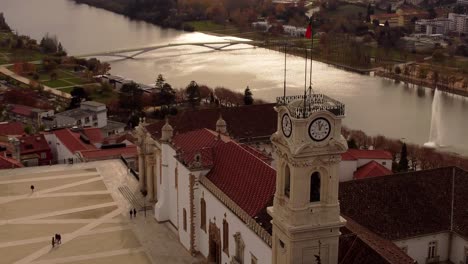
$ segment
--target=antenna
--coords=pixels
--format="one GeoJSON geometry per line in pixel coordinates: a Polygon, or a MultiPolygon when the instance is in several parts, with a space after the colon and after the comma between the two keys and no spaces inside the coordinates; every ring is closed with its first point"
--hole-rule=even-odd
{"type": "Polygon", "coordinates": [[[306,116],[306,97],[307,85],[306,87],[307,81],[307,68],[308,56],[307,47],[304,48],[305,52],[305,74],[304,91],[304,95],[303,102],[304,100],[303,111],[303,118],[307,117],[306,116]]]}
{"type": "MultiPolygon", "coordinates": [[[[309,95],[312,95],[313,90],[312,89],[312,68],[313,58],[312,60],[313,52],[313,48],[314,36],[312,26],[311,28],[311,45],[310,68],[310,74],[309,91],[309,95]]],[[[309,19],[310,20],[309,23],[312,24],[312,14],[309,19]]]]}

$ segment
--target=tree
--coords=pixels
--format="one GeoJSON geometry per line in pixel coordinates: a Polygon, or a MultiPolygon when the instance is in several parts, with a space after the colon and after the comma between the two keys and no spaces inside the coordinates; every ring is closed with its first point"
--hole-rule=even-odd
{"type": "Polygon", "coordinates": [[[351,139],[347,141],[348,147],[350,149],[357,149],[358,147],[355,140],[352,138],[351,139]]]}
{"type": "Polygon", "coordinates": [[[176,98],[174,89],[172,88],[170,84],[166,83],[163,86],[161,91],[159,95],[160,103],[160,105],[170,105],[174,103],[176,98]]]}
{"type": "Polygon", "coordinates": [[[49,36],[48,32],[41,40],[40,45],[44,53],[56,53],[58,50],[58,41],[56,36],[49,36]]]}
{"type": "Polygon", "coordinates": [[[409,167],[408,163],[407,148],[406,143],[403,143],[402,149],[401,150],[400,159],[398,165],[398,171],[400,172],[404,172],[408,171],[409,167]]]}
{"type": "Polygon", "coordinates": [[[84,101],[88,100],[88,95],[84,89],[85,88],[81,87],[75,86],[70,93],[72,97],[68,109],[72,109],[77,108],[79,107],[82,101],[84,101]]]}
{"type": "Polygon", "coordinates": [[[29,126],[27,126],[24,128],[24,132],[29,135],[32,134],[33,130],[31,126],[27,125],[29,126]]]}
{"type": "Polygon", "coordinates": [[[57,72],[53,71],[50,75],[50,79],[51,81],[56,80],[57,80],[58,76],[57,72]]]}
{"type": "Polygon", "coordinates": [[[194,107],[199,104],[201,100],[199,87],[197,83],[195,81],[191,81],[189,85],[186,88],[185,92],[187,96],[188,100],[192,106],[193,107],[194,107]]]}
{"type": "Polygon", "coordinates": [[[142,102],[143,90],[141,89],[140,88],[138,84],[134,82],[130,82],[123,85],[120,91],[119,98],[119,103],[121,107],[130,111],[134,113],[142,112],[141,111],[143,107],[142,102]]]}
{"type": "Polygon", "coordinates": [[[253,95],[249,87],[247,86],[244,92],[244,104],[247,105],[252,105],[254,100],[253,97],[253,95]]]}
{"type": "Polygon", "coordinates": [[[4,31],[11,32],[11,30],[8,24],[7,24],[3,13],[0,13],[0,30],[4,31]]]}
{"type": "Polygon", "coordinates": [[[400,67],[398,66],[396,66],[395,69],[395,73],[399,75],[400,73],[401,75],[401,71],[402,72],[400,67]]]}
{"type": "Polygon", "coordinates": [[[155,88],[160,89],[160,91],[163,87],[165,83],[165,79],[163,78],[162,74],[159,74],[156,80],[155,84],[155,88]]]}

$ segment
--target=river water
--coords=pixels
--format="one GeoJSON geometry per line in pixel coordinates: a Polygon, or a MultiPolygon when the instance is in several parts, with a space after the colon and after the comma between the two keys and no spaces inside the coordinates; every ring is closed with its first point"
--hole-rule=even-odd
{"type": "MultiPolygon", "coordinates": [[[[190,42],[221,41],[229,37],[217,37],[200,33],[188,33],[170,29],[165,29],[143,22],[130,20],[123,16],[85,5],[78,5],[68,0],[0,0],[0,8],[11,27],[19,33],[39,39],[47,33],[57,36],[69,53],[75,55],[118,49],[173,43],[190,42]]],[[[242,92],[247,85],[252,89],[254,97],[273,102],[275,97],[283,94],[283,54],[270,50],[240,45],[225,51],[212,51],[202,47],[192,46],[182,46],[158,50],[130,60],[117,60],[110,58],[102,58],[111,62],[111,73],[131,78],[138,82],[149,84],[154,82],[160,72],[174,88],[184,87],[192,80],[214,87],[222,86],[242,92]]],[[[422,144],[428,141],[431,122],[431,108],[434,93],[431,89],[411,87],[378,77],[366,76],[349,72],[318,62],[313,62],[313,86],[315,91],[324,93],[346,104],[347,115],[344,124],[351,128],[362,130],[371,135],[380,134],[397,139],[404,138],[408,142],[422,144]]],[[[441,144],[448,146],[447,150],[468,155],[468,142],[464,137],[468,129],[468,125],[465,121],[468,115],[468,101],[458,96],[444,95],[440,97],[440,122],[441,144]]],[[[287,94],[302,94],[304,87],[304,59],[288,55],[287,86],[287,94]]]]}

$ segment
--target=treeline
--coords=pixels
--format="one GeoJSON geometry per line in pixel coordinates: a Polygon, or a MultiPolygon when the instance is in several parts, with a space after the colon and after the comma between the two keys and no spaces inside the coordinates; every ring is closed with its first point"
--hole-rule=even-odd
{"type": "Polygon", "coordinates": [[[468,171],[468,158],[453,153],[441,152],[432,148],[430,148],[415,144],[406,144],[400,140],[388,138],[381,135],[373,136],[366,135],[363,131],[357,130],[352,130],[347,128],[343,128],[342,131],[343,136],[347,139],[349,148],[369,149],[371,146],[375,149],[385,150],[391,153],[393,158],[393,171],[396,172],[412,171],[436,168],[450,166],[457,166],[468,171]],[[402,159],[406,160],[407,164],[405,168],[401,168],[402,159]]]}
{"type": "Polygon", "coordinates": [[[277,20],[281,20],[287,23],[303,26],[307,25],[306,9],[304,6],[304,1],[300,1],[295,5],[273,4],[271,0],[260,1],[250,0],[146,0],[116,0],[112,1],[104,0],[73,0],[76,2],[91,5],[125,15],[131,18],[142,20],[165,27],[170,27],[190,31],[194,28],[185,22],[191,21],[210,20],[218,24],[224,25],[228,23],[234,24],[241,28],[246,28],[260,16],[266,18],[272,22],[277,20]]]}

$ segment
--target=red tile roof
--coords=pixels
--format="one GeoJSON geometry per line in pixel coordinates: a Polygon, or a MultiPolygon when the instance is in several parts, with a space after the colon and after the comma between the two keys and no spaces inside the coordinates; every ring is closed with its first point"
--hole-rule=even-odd
{"type": "Polygon", "coordinates": [[[6,135],[10,136],[17,135],[23,135],[24,133],[24,126],[22,123],[18,122],[3,122],[1,123],[0,124],[0,135],[6,135]]]}
{"type": "Polygon", "coordinates": [[[88,150],[95,149],[94,145],[85,143],[85,142],[80,139],[80,133],[74,132],[68,129],[61,129],[59,130],[52,131],[57,137],[70,151],[70,152],[74,153],[78,151],[88,150]]]}
{"type": "Polygon", "coordinates": [[[352,149],[348,149],[348,151],[342,154],[342,160],[348,160],[369,159],[388,159],[392,160],[392,156],[390,152],[382,150],[368,150],[352,149]]]}
{"type": "Polygon", "coordinates": [[[94,128],[85,128],[83,129],[83,133],[87,136],[91,143],[102,143],[103,139],[103,137],[100,129],[98,128],[94,128]]]}
{"type": "Polygon", "coordinates": [[[21,105],[11,104],[12,107],[10,111],[16,114],[23,116],[31,117],[32,115],[32,113],[35,108],[23,105],[21,105]]]}
{"type": "Polygon", "coordinates": [[[43,151],[50,151],[50,148],[43,134],[38,134],[34,135],[30,135],[26,136],[26,135],[19,137],[18,140],[20,140],[20,149],[21,155],[27,155],[25,154],[35,153],[43,151]]]}
{"type": "Polygon", "coordinates": [[[121,148],[105,149],[100,149],[88,150],[80,151],[81,156],[82,156],[85,161],[98,160],[110,159],[119,158],[122,156],[126,157],[130,157],[137,156],[137,147],[134,145],[133,145],[121,148]]]}
{"type": "Polygon", "coordinates": [[[392,174],[392,171],[388,169],[379,163],[373,160],[368,163],[358,168],[354,173],[354,179],[361,179],[373,177],[384,176],[392,174]]]}
{"type": "Polygon", "coordinates": [[[0,169],[6,169],[19,168],[24,167],[20,162],[14,159],[5,157],[2,154],[0,157],[0,169]]]}
{"type": "MultiPolygon", "coordinates": [[[[218,120],[220,113],[227,124],[227,129],[230,136],[237,139],[254,138],[268,138],[276,131],[277,125],[277,114],[274,109],[275,104],[262,104],[256,105],[233,107],[229,107],[193,110],[188,110],[169,117],[169,122],[174,129],[174,134],[183,133],[203,128],[207,128],[216,131],[216,121],[218,120]]],[[[160,120],[146,127],[155,139],[161,138],[161,130],[166,121],[160,120]]]]}
{"type": "Polygon", "coordinates": [[[339,190],[339,196],[342,214],[352,219],[378,235],[390,240],[401,239],[451,230],[463,236],[468,238],[468,210],[466,210],[466,201],[468,201],[468,172],[452,167],[390,175],[385,177],[377,177],[340,183],[339,190]],[[452,203],[453,196],[453,220],[451,217],[452,203]]]}
{"type": "Polygon", "coordinates": [[[201,163],[199,167],[207,168],[212,166],[213,162],[213,147],[220,142],[227,142],[231,140],[229,137],[223,135],[219,135],[215,132],[208,129],[201,129],[177,135],[175,135],[172,142],[174,147],[177,151],[177,158],[185,165],[190,168],[195,164],[197,155],[200,155],[201,163]],[[220,137],[218,140],[218,135],[220,137]]]}
{"type": "Polygon", "coordinates": [[[405,253],[393,243],[390,241],[386,240],[360,225],[351,219],[347,218],[347,222],[345,227],[341,228],[342,235],[340,236],[339,243],[339,263],[342,264],[399,264],[413,264],[414,260],[405,253]]]}
{"type": "Polygon", "coordinates": [[[206,176],[209,180],[248,214],[254,218],[260,214],[269,204],[272,200],[275,190],[275,180],[276,174],[275,170],[263,161],[252,154],[233,141],[217,145],[213,150],[213,158],[214,160],[212,168],[206,176]]]}

